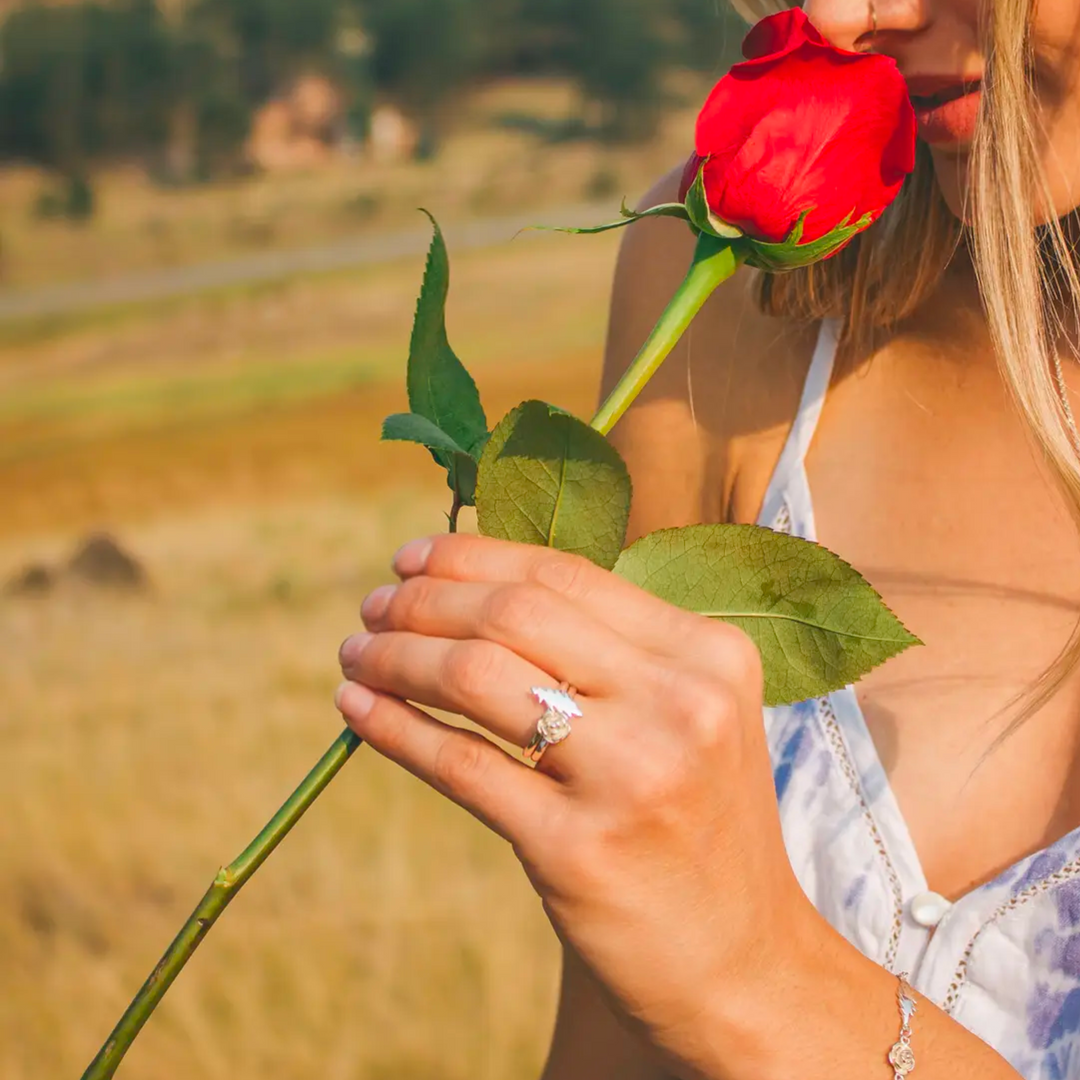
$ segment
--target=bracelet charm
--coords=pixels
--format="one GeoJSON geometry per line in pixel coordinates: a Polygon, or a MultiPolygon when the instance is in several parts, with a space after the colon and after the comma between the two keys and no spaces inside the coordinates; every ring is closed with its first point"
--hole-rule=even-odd
{"type": "Polygon", "coordinates": [[[898,1003],[902,1019],[902,1025],[899,1038],[890,1051],[888,1057],[889,1063],[894,1067],[894,1080],[905,1080],[906,1076],[915,1069],[915,1059],[911,1044],[912,1033],[910,1024],[911,1018],[917,1008],[912,989],[907,981],[908,977],[907,972],[899,974],[898,1003]]]}

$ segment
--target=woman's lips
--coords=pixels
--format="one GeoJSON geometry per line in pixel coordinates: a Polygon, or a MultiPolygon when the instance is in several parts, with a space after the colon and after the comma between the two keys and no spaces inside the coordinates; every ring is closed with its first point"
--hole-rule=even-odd
{"type": "Polygon", "coordinates": [[[968,145],[974,137],[982,97],[981,84],[977,82],[955,82],[929,94],[922,86],[910,85],[912,100],[918,124],[919,136],[927,143],[933,145],[968,145]]]}

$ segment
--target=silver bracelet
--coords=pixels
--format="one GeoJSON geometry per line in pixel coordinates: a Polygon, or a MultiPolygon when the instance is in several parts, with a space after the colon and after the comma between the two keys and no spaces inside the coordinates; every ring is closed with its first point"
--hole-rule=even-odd
{"type": "Polygon", "coordinates": [[[894,1080],[903,1080],[915,1067],[915,1059],[911,1044],[912,1033],[910,1023],[917,1006],[913,996],[914,992],[908,981],[908,972],[903,972],[898,975],[899,983],[897,995],[902,1024],[899,1038],[889,1053],[888,1060],[894,1070],[894,1080]]]}

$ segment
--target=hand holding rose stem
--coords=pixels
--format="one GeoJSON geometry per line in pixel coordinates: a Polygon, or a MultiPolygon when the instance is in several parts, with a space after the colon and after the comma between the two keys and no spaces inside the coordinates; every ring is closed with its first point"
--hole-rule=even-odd
{"type": "MultiPolygon", "coordinates": [[[[696,153],[689,158],[680,201],[636,213],[624,209],[621,222],[568,232],[601,232],[654,216],[677,217],[688,223],[699,238],[688,276],[632,364],[590,424],[606,436],[638,396],[717,287],[730,278],[743,263],[773,272],[805,266],[833,255],[876,219],[897,193],[914,164],[914,114],[895,64],[883,56],[845,53],[828,45],[797,8],[763,20],[750,32],[743,49],[747,59],[717,84],[698,121],[696,153]],[[814,99],[829,119],[818,132],[806,124],[797,132],[772,130],[774,108],[795,93],[810,115],[814,99]],[[853,151],[872,164],[838,195],[835,176],[853,174],[849,166],[853,151]],[[850,120],[848,138],[836,117],[843,109],[850,120]],[[785,177],[804,176],[804,186],[794,191],[785,177]],[[841,170],[820,167],[831,159],[845,163],[841,170]],[[761,143],[771,148],[762,165],[761,143]],[[847,204],[837,210],[837,197],[847,204]]],[[[362,742],[347,728],[240,857],[221,870],[81,1078],[103,1080],[112,1077],[138,1033],[220,915],[340,771],[362,742]]]]}

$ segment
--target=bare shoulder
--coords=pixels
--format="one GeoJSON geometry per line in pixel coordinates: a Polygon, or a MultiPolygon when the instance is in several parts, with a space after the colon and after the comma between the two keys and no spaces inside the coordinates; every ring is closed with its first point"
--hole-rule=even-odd
{"type": "MultiPolygon", "coordinates": [[[[752,519],[759,467],[740,478],[740,465],[749,451],[757,461],[778,457],[784,435],[795,413],[813,347],[814,328],[768,317],[759,310],[753,296],[753,271],[743,270],[715,293],[673,353],[611,436],[629,464],[635,487],[632,537],[661,528],[706,521],[717,522],[752,519]]],[[[616,270],[602,392],[608,394],[637,352],[686,275],[696,242],[684,222],[658,217],[634,224],[626,231],[616,270]]],[[[660,180],[641,202],[642,207],[677,200],[680,173],[677,169],[660,180]]]]}

